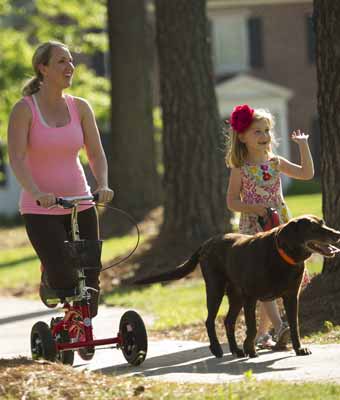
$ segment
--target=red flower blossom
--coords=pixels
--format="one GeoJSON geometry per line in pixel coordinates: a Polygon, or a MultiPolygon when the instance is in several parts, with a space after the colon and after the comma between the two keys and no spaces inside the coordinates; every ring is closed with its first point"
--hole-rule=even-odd
{"type": "Polygon", "coordinates": [[[242,133],[251,125],[253,117],[254,111],[254,109],[253,109],[246,104],[243,105],[235,106],[232,112],[230,121],[229,122],[233,130],[237,132],[238,133],[242,133]]]}

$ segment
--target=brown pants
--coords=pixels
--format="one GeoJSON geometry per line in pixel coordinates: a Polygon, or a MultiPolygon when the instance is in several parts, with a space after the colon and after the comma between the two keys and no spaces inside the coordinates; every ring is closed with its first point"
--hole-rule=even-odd
{"type": "MultiPolygon", "coordinates": [[[[47,281],[50,287],[54,289],[66,289],[75,288],[77,281],[77,271],[69,265],[69,261],[65,258],[64,241],[71,240],[71,219],[70,214],[64,215],[54,215],[24,214],[23,216],[28,236],[42,264],[47,275],[47,281]]],[[[78,222],[80,235],[80,239],[99,240],[99,235],[98,218],[95,206],[84,211],[78,212],[78,222]]],[[[86,285],[95,288],[99,290],[99,272],[95,270],[86,270],[86,285]]],[[[96,315],[98,304],[98,295],[91,291],[91,312],[92,316],[96,315]]]]}

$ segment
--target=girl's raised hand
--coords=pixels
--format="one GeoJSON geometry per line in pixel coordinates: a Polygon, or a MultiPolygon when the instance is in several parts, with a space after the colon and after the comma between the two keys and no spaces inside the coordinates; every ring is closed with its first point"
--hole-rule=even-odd
{"type": "Polygon", "coordinates": [[[293,131],[291,138],[294,142],[298,144],[302,142],[303,141],[307,141],[309,137],[310,136],[300,131],[300,129],[296,130],[298,131],[293,131]]]}

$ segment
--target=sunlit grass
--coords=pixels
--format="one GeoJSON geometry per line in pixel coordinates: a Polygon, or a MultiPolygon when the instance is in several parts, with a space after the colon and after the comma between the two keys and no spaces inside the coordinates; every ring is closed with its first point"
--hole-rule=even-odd
{"type": "Polygon", "coordinates": [[[296,217],[300,215],[307,214],[312,214],[322,218],[322,198],[320,193],[315,194],[298,195],[290,196],[286,196],[285,200],[291,212],[293,217],[296,217]]]}
{"type": "MultiPolygon", "coordinates": [[[[141,309],[157,317],[153,328],[158,329],[172,328],[178,326],[192,324],[206,318],[206,306],[205,289],[203,280],[186,280],[179,282],[169,284],[164,286],[157,284],[142,289],[125,292],[114,291],[114,293],[105,296],[105,303],[111,305],[141,309]]],[[[220,308],[222,316],[227,308],[227,302],[225,298],[220,308]]]]}
{"type": "MultiPolygon", "coordinates": [[[[4,250],[0,251],[0,287],[9,288],[16,288],[28,285],[37,285],[40,280],[40,262],[31,246],[26,246],[26,247],[4,250]]],[[[124,254],[135,246],[137,238],[136,236],[125,236],[120,238],[112,238],[105,241],[103,245],[102,257],[102,261],[105,262],[124,254]]]]}

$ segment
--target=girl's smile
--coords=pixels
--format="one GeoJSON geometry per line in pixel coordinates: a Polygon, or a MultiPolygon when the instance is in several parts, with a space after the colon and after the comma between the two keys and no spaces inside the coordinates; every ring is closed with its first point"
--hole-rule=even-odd
{"type": "Polygon", "coordinates": [[[265,119],[260,119],[262,120],[254,121],[246,131],[238,136],[240,141],[245,144],[249,153],[261,153],[266,152],[270,150],[271,140],[270,127],[268,123],[265,119]]]}

